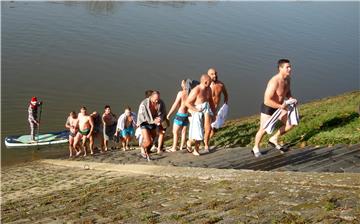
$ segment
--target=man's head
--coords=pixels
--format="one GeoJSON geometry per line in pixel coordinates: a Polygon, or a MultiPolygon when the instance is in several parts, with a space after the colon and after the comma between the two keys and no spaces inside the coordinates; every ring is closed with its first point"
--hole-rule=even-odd
{"type": "Polygon", "coordinates": [[[278,67],[279,73],[286,77],[290,75],[291,73],[291,65],[289,60],[287,59],[280,59],[278,62],[278,67]]]}
{"type": "Polygon", "coordinates": [[[145,96],[146,98],[150,97],[153,91],[154,90],[146,90],[145,92],[145,96]]]}
{"type": "Polygon", "coordinates": [[[32,97],[30,102],[32,105],[36,105],[38,102],[37,97],[32,97]]]}
{"type": "Polygon", "coordinates": [[[85,106],[84,106],[80,108],[80,113],[84,115],[86,115],[87,110],[85,106]]]}
{"type": "Polygon", "coordinates": [[[95,117],[99,114],[98,113],[97,111],[93,111],[90,115],[90,116],[95,117]]]}
{"type": "Polygon", "coordinates": [[[130,116],[131,114],[131,108],[129,106],[125,108],[125,114],[126,116],[130,116]]]}
{"type": "Polygon", "coordinates": [[[217,73],[216,69],[214,68],[210,68],[207,73],[210,77],[213,82],[216,82],[218,80],[217,73]]]}
{"type": "Polygon", "coordinates": [[[73,117],[71,118],[75,119],[77,118],[77,115],[75,111],[71,111],[69,115],[71,116],[69,117],[73,117]]]}
{"type": "Polygon", "coordinates": [[[105,114],[110,114],[111,113],[111,109],[109,105],[105,105],[104,110],[105,114]]]}
{"type": "Polygon", "coordinates": [[[203,74],[200,79],[200,84],[206,87],[209,87],[211,83],[211,79],[209,75],[205,74],[203,74]]]}
{"type": "Polygon", "coordinates": [[[150,101],[153,103],[158,103],[160,99],[160,92],[156,90],[152,92],[150,97],[150,101]]]}

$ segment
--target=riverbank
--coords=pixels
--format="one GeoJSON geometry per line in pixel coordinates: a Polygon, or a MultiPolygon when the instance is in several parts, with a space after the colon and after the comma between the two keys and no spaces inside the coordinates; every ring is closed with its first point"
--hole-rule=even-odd
{"type": "MultiPolygon", "coordinates": [[[[354,144],[360,142],[360,121],[359,117],[360,95],[360,91],[355,91],[340,95],[317,100],[304,104],[299,104],[300,124],[280,139],[285,143],[301,147],[312,145],[322,145],[331,146],[335,144],[354,144]]],[[[254,143],[254,138],[259,127],[259,115],[252,116],[228,121],[223,128],[218,131],[212,140],[212,144],[221,147],[251,147],[254,143]]],[[[265,136],[263,143],[267,142],[269,136],[265,136]]]]}
{"type": "Polygon", "coordinates": [[[316,223],[358,223],[360,215],[360,179],[358,174],[271,172],[249,171],[222,169],[111,164],[77,161],[46,160],[9,167],[2,170],[2,186],[1,223],[61,223],[65,222],[76,223],[316,223]]]}

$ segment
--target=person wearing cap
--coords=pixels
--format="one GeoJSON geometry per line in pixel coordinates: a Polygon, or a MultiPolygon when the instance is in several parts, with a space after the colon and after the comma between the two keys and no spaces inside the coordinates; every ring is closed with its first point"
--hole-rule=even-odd
{"type": "Polygon", "coordinates": [[[38,107],[42,105],[42,102],[37,100],[37,98],[36,97],[32,97],[28,107],[28,119],[30,126],[31,134],[31,141],[35,142],[35,132],[39,125],[39,121],[37,120],[38,108],[38,107]]]}

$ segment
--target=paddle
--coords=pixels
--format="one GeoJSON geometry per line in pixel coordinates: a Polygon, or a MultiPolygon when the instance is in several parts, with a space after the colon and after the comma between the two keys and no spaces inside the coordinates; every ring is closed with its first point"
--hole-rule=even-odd
{"type": "Polygon", "coordinates": [[[42,110],[42,102],[40,105],[40,110],[38,124],[39,122],[38,126],[37,135],[37,141],[36,139],[37,143],[37,148],[39,151],[39,144],[38,146],[39,139],[40,125],[42,110]]]}

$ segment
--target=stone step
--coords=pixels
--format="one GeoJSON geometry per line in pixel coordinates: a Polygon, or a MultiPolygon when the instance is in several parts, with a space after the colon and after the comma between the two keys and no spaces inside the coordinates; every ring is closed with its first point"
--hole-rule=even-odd
{"type": "Polygon", "coordinates": [[[312,171],[318,168],[324,167],[330,165],[332,165],[337,162],[340,161],[344,160],[357,154],[360,155],[360,148],[358,149],[349,150],[346,148],[342,148],[339,150],[334,151],[329,155],[331,156],[322,159],[322,160],[312,163],[308,162],[300,166],[294,167],[300,171],[309,172],[307,171],[312,171]]]}
{"type": "Polygon", "coordinates": [[[332,156],[343,153],[344,151],[343,146],[334,146],[336,147],[326,148],[315,148],[315,149],[312,153],[304,155],[304,156],[292,158],[291,160],[287,161],[289,163],[281,163],[276,166],[275,170],[287,170],[298,171],[302,168],[306,166],[309,166],[309,164],[315,164],[318,162],[325,160],[329,160],[332,156]]]}
{"type": "Polygon", "coordinates": [[[311,153],[317,149],[315,148],[307,148],[305,149],[294,149],[289,151],[284,154],[282,154],[278,151],[276,150],[272,150],[273,152],[258,158],[253,157],[250,159],[243,161],[237,165],[236,165],[232,168],[238,169],[242,169],[263,170],[267,170],[266,167],[273,166],[272,164],[277,164],[281,161],[289,160],[289,158],[293,158],[302,157],[306,155],[311,153]]]}

